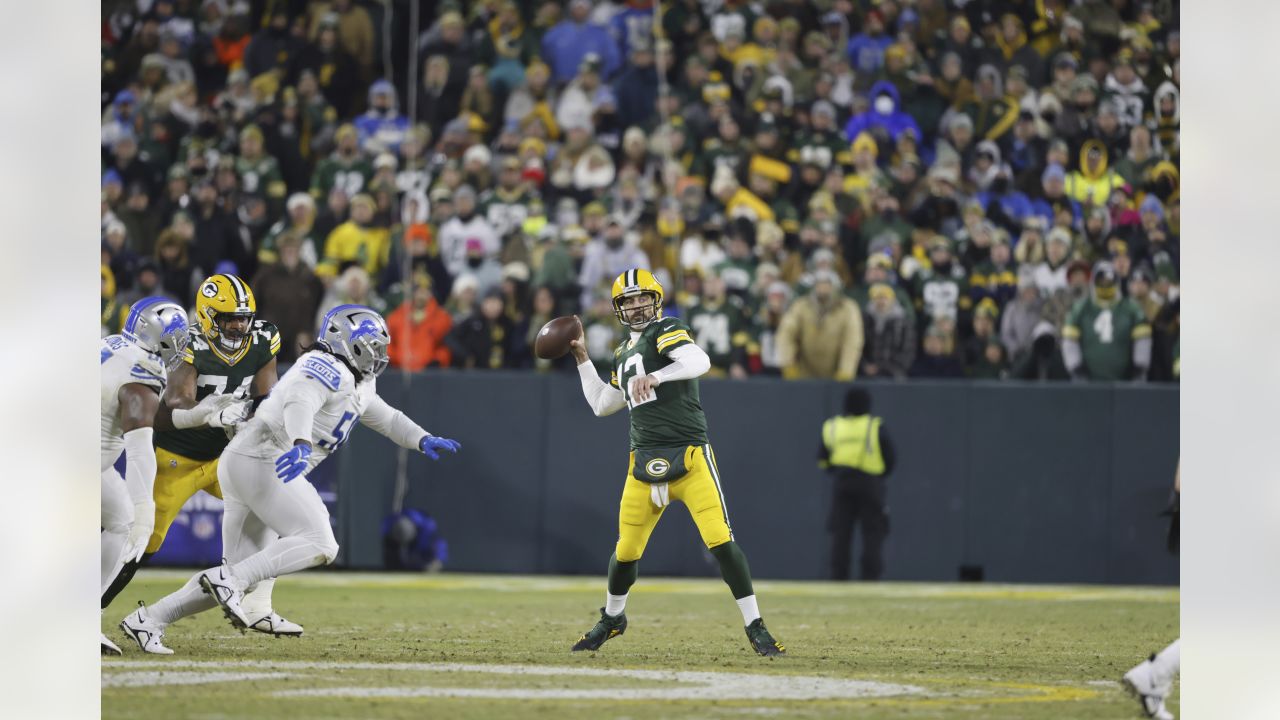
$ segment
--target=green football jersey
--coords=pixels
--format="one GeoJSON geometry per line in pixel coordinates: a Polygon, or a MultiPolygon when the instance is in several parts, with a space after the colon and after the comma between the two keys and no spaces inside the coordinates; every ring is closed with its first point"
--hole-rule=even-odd
{"type": "Polygon", "coordinates": [[[358,158],[346,164],[335,155],[321,161],[314,172],[311,193],[322,205],[334,187],[340,187],[345,191],[349,198],[365,190],[366,185],[373,174],[371,166],[364,160],[358,158]]]}
{"type": "Polygon", "coordinates": [[[1080,344],[1084,368],[1090,378],[1096,380],[1128,380],[1132,362],[1133,341],[1151,336],[1151,328],[1142,310],[1133,300],[1126,298],[1109,307],[1100,306],[1089,297],[1076,303],[1067,315],[1062,332],[1064,339],[1076,339],[1080,344]]]}
{"type": "MultiPolygon", "coordinates": [[[[191,331],[191,342],[184,354],[183,360],[196,368],[196,399],[200,400],[214,393],[233,394],[243,398],[250,397],[252,381],[256,373],[278,354],[281,344],[280,334],[276,327],[267,321],[256,320],[248,336],[249,342],[237,354],[229,355],[216,348],[193,327],[191,331]]],[[[155,445],[174,454],[195,460],[212,460],[218,457],[229,441],[223,429],[203,426],[195,428],[155,432],[155,445]]]]}
{"type": "Polygon", "coordinates": [[[709,356],[713,368],[727,371],[734,361],[736,352],[745,347],[749,339],[741,305],[735,298],[728,298],[713,307],[705,303],[694,305],[687,313],[688,323],[695,341],[709,356]]]}
{"type": "Polygon", "coordinates": [[[500,188],[484,192],[479,201],[479,211],[488,221],[500,238],[504,238],[513,232],[520,230],[529,213],[528,207],[537,197],[536,193],[517,188],[509,193],[500,188]]]}
{"type": "Polygon", "coordinates": [[[630,449],[656,449],[708,444],[706,419],[701,406],[697,379],[674,381],[660,384],[644,402],[635,402],[629,394],[629,382],[636,377],[652,373],[672,363],[667,354],[676,348],[693,343],[689,326],[677,318],[661,318],[651,324],[634,340],[626,340],[615,350],[614,369],[610,383],[622,390],[630,412],[630,449]]]}
{"type": "Polygon", "coordinates": [[[286,187],[279,164],[272,156],[264,156],[255,161],[250,160],[243,157],[237,157],[235,161],[235,169],[241,181],[241,188],[246,193],[259,193],[269,198],[277,199],[283,197],[286,192],[286,187]]]}

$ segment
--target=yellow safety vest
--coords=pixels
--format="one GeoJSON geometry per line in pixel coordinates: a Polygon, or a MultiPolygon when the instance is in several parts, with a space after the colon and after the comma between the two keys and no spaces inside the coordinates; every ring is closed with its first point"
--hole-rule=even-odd
{"type": "Polygon", "coordinates": [[[885,471],[885,463],[879,440],[879,429],[883,419],[875,416],[864,415],[860,416],[836,416],[825,421],[823,428],[824,443],[829,452],[829,465],[855,469],[871,475],[882,475],[885,471]]]}

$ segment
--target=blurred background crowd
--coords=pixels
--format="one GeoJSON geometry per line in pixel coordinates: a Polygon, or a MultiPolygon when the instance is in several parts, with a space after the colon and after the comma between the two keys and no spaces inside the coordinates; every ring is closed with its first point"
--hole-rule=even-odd
{"type": "Polygon", "coordinates": [[[610,283],[629,266],[652,268],[666,289],[664,311],[686,319],[721,377],[1072,379],[1177,382],[1179,369],[1179,40],[1177,3],[1127,0],[562,0],[254,0],[104,0],[102,33],[102,333],[117,332],[131,301],[155,293],[192,305],[201,278],[230,271],[250,281],[261,317],[281,328],[285,364],[310,340],[318,317],[337,303],[362,302],[388,315],[396,368],[553,369],[565,365],[533,358],[532,337],[553,316],[580,314],[591,356],[606,367],[622,334],[611,307],[610,283]]]}

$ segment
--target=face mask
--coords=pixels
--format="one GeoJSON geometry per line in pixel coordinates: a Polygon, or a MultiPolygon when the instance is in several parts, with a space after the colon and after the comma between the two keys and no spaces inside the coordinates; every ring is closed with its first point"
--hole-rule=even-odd
{"type": "Polygon", "coordinates": [[[893,112],[894,104],[892,98],[886,95],[882,95],[876,98],[874,105],[876,112],[883,115],[887,115],[893,112]]]}

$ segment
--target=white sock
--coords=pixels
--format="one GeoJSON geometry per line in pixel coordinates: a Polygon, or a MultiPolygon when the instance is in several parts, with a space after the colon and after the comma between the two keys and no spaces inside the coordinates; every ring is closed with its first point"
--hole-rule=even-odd
{"type": "Polygon", "coordinates": [[[1180,668],[1180,639],[1170,644],[1167,648],[1158,653],[1151,662],[1153,671],[1159,684],[1170,684],[1180,668]]]}
{"type": "Polygon", "coordinates": [[[261,581],[247,591],[241,603],[242,608],[251,619],[269,614],[272,610],[272,593],[276,578],[272,577],[261,581]]]}
{"type": "Polygon", "coordinates": [[[755,594],[735,600],[742,614],[744,622],[744,626],[750,624],[761,617],[757,603],[755,594]]]}
{"type": "Polygon", "coordinates": [[[621,595],[615,595],[606,593],[605,613],[611,616],[616,617],[624,611],[625,606],[629,593],[625,593],[621,595]]]}
{"type": "Polygon", "coordinates": [[[180,619],[216,607],[216,602],[212,597],[204,593],[199,584],[199,576],[206,571],[202,571],[194,576],[179,590],[163,598],[156,603],[147,607],[146,612],[151,618],[166,626],[180,619]]]}

